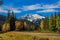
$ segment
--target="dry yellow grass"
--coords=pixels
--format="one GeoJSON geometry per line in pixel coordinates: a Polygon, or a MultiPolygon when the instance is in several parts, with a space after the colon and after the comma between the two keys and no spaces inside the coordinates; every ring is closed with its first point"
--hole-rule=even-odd
{"type": "Polygon", "coordinates": [[[36,35],[29,35],[19,32],[8,32],[6,33],[0,34],[0,40],[38,40],[41,38],[48,38],[50,40],[60,40],[60,38],[52,37],[48,36],[50,37],[46,36],[42,36],[36,35]],[[35,38],[36,39],[34,39],[34,38],[35,38]]]}

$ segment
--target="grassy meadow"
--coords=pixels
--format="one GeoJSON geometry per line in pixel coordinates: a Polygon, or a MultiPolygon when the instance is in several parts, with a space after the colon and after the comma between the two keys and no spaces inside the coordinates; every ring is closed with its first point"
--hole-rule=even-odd
{"type": "Polygon", "coordinates": [[[60,38],[56,37],[52,36],[54,37],[50,36],[46,36],[34,35],[30,35],[19,32],[8,32],[6,33],[0,34],[0,40],[60,40],[60,38]]]}

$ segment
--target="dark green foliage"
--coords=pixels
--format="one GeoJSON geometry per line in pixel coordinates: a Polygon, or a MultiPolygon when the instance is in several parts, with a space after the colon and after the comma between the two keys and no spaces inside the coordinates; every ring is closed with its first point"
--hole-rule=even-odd
{"type": "Polygon", "coordinates": [[[60,12],[59,12],[57,18],[56,22],[57,21],[56,25],[57,29],[57,32],[60,33],[60,12]]]}
{"type": "Polygon", "coordinates": [[[15,30],[15,20],[13,12],[12,13],[10,16],[10,29],[11,31],[15,30]]]}
{"type": "Polygon", "coordinates": [[[44,27],[45,25],[44,29],[46,30],[49,30],[49,19],[46,17],[44,21],[44,27]]]}
{"type": "Polygon", "coordinates": [[[56,30],[56,13],[55,12],[53,16],[53,20],[52,24],[53,22],[52,31],[56,32],[57,28],[56,30]]]}
{"type": "Polygon", "coordinates": [[[0,31],[2,31],[2,25],[0,25],[0,31]]]}
{"type": "Polygon", "coordinates": [[[10,22],[10,30],[12,30],[10,31],[15,30],[15,21],[14,17],[11,17],[10,22]]]}
{"type": "Polygon", "coordinates": [[[9,23],[10,21],[10,11],[8,11],[8,14],[6,18],[6,22],[9,23]]]}
{"type": "Polygon", "coordinates": [[[53,17],[52,19],[53,15],[51,14],[49,21],[49,30],[52,31],[52,25],[53,23],[52,24],[53,20],[52,22],[53,17]]]}
{"type": "Polygon", "coordinates": [[[6,18],[6,23],[9,23],[10,25],[10,31],[16,30],[15,29],[15,19],[13,11],[11,14],[10,11],[8,11],[7,20],[6,18]]]}
{"type": "Polygon", "coordinates": [[[56,32],[57,30],[56,25],[56,21],[57,17],[55,12],[54,15],[51,16],[49,20],[49,27],[51,31],[56,32]]]}
{"type": "Polygon", "coordinates": [[[58,27],[57,32],[60,33],[60,28],[59,29],[58,27]]]}

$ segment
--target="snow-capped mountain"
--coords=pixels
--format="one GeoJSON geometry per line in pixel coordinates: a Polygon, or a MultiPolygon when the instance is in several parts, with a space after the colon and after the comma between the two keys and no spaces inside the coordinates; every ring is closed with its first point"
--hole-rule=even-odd
{"type": "Polygon", "coordinates": [[[41,20],[46,18],[45,17],[38,14],[28,14],[26,15],[21,17],[20,19],[24,19],[30,21],[30,22],[35,21],[41,20]]]}

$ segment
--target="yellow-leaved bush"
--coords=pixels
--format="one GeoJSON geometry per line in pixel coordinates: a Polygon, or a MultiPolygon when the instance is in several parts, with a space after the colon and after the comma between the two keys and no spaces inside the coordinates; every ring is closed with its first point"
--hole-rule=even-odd
{"type": "Polygon", "coordinates": [[[40,27],[42,31],[44,28],[44,23],[43,20],[40,24],[40,27]]]}
{"type": "Polygon", "coordinates": [[[16,28],[14,29],[17,30],[17,31],[21,29],[20,28],[22,24],[20,21],[16,21],[15,24],[16,28]]]}
{"type": "Polygon", "coordinates": [[[8,23],[6,23],[2,25],[2,31],[5,32],[10,30],[10,24],[8,23]]]}

